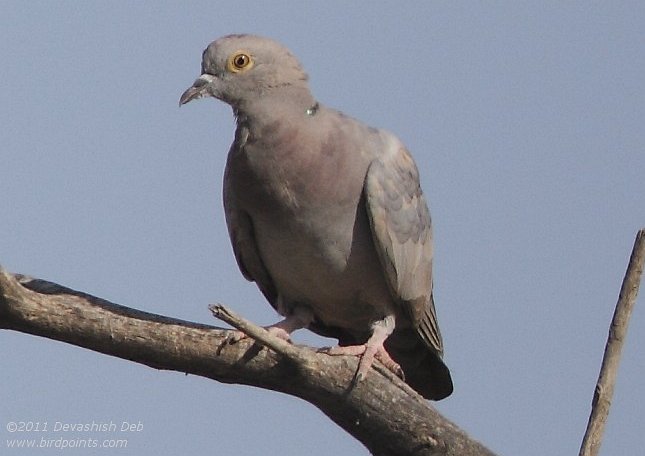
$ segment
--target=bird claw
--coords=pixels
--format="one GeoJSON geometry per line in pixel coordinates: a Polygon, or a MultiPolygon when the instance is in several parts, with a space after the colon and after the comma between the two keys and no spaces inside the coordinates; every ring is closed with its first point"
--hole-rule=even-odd
{"type": "Polygon", "coordinates": [[[402,380],[405,381],[405,377],[404,372],[400,365],[393,360],[387,352],[383,349],[378,351],[375,355],[376,359],[378,359],[386,368],[392,372],[402,380]]]}
{"type": "Polygon", "coordinates": [[[400,378],[404,379],[403,371],[399,364],[393,360],[382,345],[375,346],[367,344],[360,345],[330,347],[318,351],[332,356],[345,355],[356,356],[360,356],[359,365],[355,377],[358,383],[366,378],[367,374],[375,359],[377,359],[381,364],[400,378]]]}
{"type": "Polygon", "coordinates": [[[248,335],[241,331],[237,330],[232,330],[227,336],[225,341],[226,343],[231,345],[235,344],[244,339],[249,337],[248,335]]]}

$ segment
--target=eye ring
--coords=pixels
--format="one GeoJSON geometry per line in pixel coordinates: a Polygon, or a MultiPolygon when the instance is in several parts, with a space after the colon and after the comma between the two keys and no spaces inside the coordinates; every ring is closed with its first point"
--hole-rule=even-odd
{"type": "Polygon", "coordinates": [[[227,62],[227,70],[233,73],[237,73],[248,70],[253,66],[253,61],[251,57],[248,52],[242,51],[238,51],[230,55],[227,62]]]}

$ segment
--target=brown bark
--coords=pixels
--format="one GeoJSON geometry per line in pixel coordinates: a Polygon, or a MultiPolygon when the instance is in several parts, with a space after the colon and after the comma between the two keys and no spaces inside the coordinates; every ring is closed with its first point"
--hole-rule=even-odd
{"type": "Polygon", "coordinates": [[[244,384],[282,392],[302,398],[322,410],[327,416],[360,441],[375,455],[439,455],[480,456],[493,454],[440,414],[426,401],[393,374],[378,365],[362,382],[352,383],[358,360],[352,357],[325,355],[307,347],[296,346],[269,335],[266,331],[240,318],[220,305],[210,308],[215,315],[242,330],[251,337],[235,344],[228,343],[229,330],[180,320],[144,312],[122,306],[45,281],[11,274],[0,269],[0,328],[19,331],[65,342],[160,369],[178,371],[202,376],[226,383],[244,384]]]}

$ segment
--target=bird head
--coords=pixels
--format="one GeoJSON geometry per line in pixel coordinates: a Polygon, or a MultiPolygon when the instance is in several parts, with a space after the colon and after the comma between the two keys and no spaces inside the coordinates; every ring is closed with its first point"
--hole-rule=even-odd
{"type": "Polygon", "coordinates": [[[308,89],[307,82],[308,78],[297,59],[285,47],[273,40],[253,35],[228,35],[213,42],[203,51],[201,74],[189,88],[182,94],[179,103],[183,105],[195,99],[210,96],[221,100],[238,109],[244,102],[260,98],[269,93],[291,87],[308,89]]]}

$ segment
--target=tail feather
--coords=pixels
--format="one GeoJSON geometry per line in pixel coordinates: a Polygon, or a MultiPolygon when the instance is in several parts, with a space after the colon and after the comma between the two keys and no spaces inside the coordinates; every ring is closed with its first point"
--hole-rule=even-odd
{"type": "Polygon", "coordinates": [[[440,400],[449,396],[453,391],[453,385],[449,369],[443,362],[440,354],[421,339],[416,329],[408,328],[394,332],[385,342],[385,347],[390,355],[401,367],[404,373],[406,383],[425,398],[432,400],[440,400]]]}

